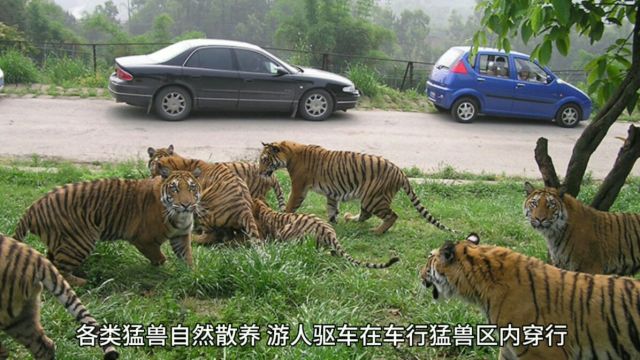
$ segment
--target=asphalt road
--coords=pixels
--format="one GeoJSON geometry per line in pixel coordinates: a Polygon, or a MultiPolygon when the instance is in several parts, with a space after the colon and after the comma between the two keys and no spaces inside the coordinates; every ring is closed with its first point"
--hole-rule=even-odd
{"type": "MultiPolygon", "coordinates": [[[[536,139],[543,136],[549,139],[549,151],[560,174],[564,174],[574,143],[584,128],[584,123],[573,129],[560,128],[551,122],[494,118],[481,118],[472,124],[458,124],[447,114],[410,113],[377,111],[359,111],[339,112],[325,122],[310,122],[291,118],[286,114],[221,113],[211,112],[200,113],[182,122],[165,122],[139,108],[104,100],[78,99],[56,99],[0,98],[0,157],[22,157],[34,154],[83,162],[100,161],[119,161],[138,158],[147,159],[147,146],[163,147],[173,143],[179,153],[212,161],[255,160],[261,148],[261,143],[286,139],[321,145],[327,148],[358,151],[384,156],[402,167],[417,167],[430,173],[445,165],[452,165],[455,169],[477,173],[488,173],[540,177],[533,155],[536,139]]],[[[628,125],[623,123],[614,125],[592,158],[588,169],[595,178],[603,178],[611,168],[622,142],[614,136],[626,137],[628,125]]],[[[640,168],[636,167],[632,174],[640,176],[640,168]]]]}

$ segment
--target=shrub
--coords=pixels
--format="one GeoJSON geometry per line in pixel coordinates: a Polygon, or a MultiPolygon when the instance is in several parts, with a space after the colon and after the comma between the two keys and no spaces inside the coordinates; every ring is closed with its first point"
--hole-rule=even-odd
{"type": "Polygon", "coordinates": [[[33,83],[39,80],[39,72],[32,60],[16,50],[8,50],[8,51],[0,55],[0,68],[4,71],[5,82],[13,84],[22,83],[33,83]]]}
{"type": "Polygon", "coordinates": [[[79,81],[79,80],[87,77],[93,75],[93,71],[80,60],[65,57],[61,58],[51,58],[46,61],[43,71],[50,83],[61,86],[65,84],[75,86],[79,81]]]}
{"type": "Polygon", "coordinates": [[[355,85],[362,93],[362,94],[370,97],[374,97],[384,92],[387,86],[382,83],[377,73],[373,69],[361,64],[356,64],[350,66],[347,72],[349,78],[353,81],[355,85]]]}

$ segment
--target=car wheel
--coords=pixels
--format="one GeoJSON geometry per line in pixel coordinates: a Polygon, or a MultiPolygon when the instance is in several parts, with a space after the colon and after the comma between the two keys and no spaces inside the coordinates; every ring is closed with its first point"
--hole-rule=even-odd
{"type": "Polygon", "coordinates": [[[457,100],[453,105],[451,109],[451,113],[455,120],[462,123],[471,123],[478,117],[479,107],[474,99],[466,97],[457,100]]]}
{"type": "Polygon", "coordinates": [[[305,94],[300,101],[299,106],[299,111],[304,119],[312,121],[321,121],[326,119],[333,113],[333,100],[331,96],[327,91],[320,89],[313,89],[305,94]]]}
{"type": "Polygon", "coordinates": [[[176,87],[172,86],[163,89],[157,93],[154,100],[156,113],[163,119],[169,121],[177,121],[182,120],[188,116],[192,108],[192,101],[191,96],[187,90],[181,87],[176,87]]]}
{"type": "Polygon", "coordinates": [[[564,104],[558,111],[555,118],[556,124],[561,127],[570,128],[577,126],[581,118],[581,111],[579,107],[575,104],[564,104]]]}

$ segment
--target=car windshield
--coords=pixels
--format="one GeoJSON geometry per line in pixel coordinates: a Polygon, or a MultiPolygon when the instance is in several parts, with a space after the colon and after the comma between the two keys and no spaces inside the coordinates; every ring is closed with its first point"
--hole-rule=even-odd
{"type": "Polygon", "coordinates": [[[270,57],[278,62],[283,65],[286,69],[288,71],[291,73],[296,73],[304,71],[299,66],[293,65],[290,64],[284,61],[273,54],[263,49],[264,51],[268,53],[270,57]]]}
{"type": "Polygon", "coordinates": [[[451,48],[441,56],[436,63],[434,67],[438,69],[445,68],[451,68],[464,52],[464,50],[459,48],[451,48]]]}
{"type": "Polygon", "coordinates": [[[191,44],[187,41],[182,41],[177,43],[176,43],[161,49],[155,52],[148,55],[153,61],[159,63],[163,63],[172,59],[183,52],[190,48],[191,44]]]}

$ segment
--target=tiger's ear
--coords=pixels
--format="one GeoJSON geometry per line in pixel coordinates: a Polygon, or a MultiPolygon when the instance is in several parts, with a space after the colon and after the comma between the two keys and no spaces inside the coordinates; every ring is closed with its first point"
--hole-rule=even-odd
{"type": "Polygon", "coordinates": [[[151,158],[155,155],[156,151],[154,148],[150,147],[148,147],[147,151],[150,158],[151,158]]]}
{"type": "Polygon", "coordinates": [[[197,167],[192,171],[192,175],[196,178],[199,178],[201,176],[202,172],[202,170],[198,167],[197,167]]]}
{"type": "Polygon", "coordinates": [[[164,166],[160,166],[159,168],[159,172],[163,179],[164,179],[168,178],[170,174],[170,170],[169,168],[164,166]]]}
{"type": "Polygon", "coordinates": [[[174,151],[174,147],[171,143],[168,148],[168,153],[171,155],[173,155],[174,151]]]}
{"type": "Polygon", "coordinates": [[[535,189],[531,183],[527,181],[524,184],[524,189],[527,195],[527,196],[531,194],[535,189]]]}
{"type": "Polygon", "coordinates": [[[467,236],[466,240],[474,244],[474,245],[478,245],[480,241],[479,235],[473,232],[467,236]]]}
{"type": "Polygon", "coordinates": [[[451,242],[452,241],[447,241],[442,247],[440,251],[441,260],[443,264],[448,265],[454,262],[455,260],[455,243],[451,242]]]}

